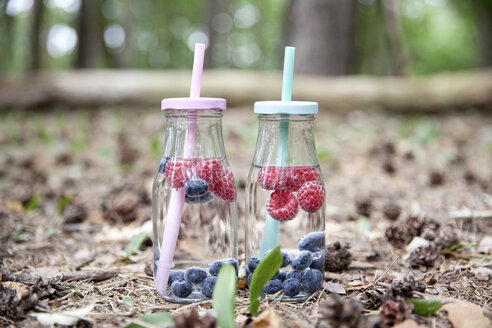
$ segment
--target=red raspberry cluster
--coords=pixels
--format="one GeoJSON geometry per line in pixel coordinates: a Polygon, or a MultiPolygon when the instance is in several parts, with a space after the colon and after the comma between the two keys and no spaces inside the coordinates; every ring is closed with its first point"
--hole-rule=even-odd
{"type": "Polygon", "coordinates": [[[325,199],[325,189],[321,181],[321,176],[318,169],[306,166],[292,166],[284,167],[270,166],[260,170],[258,174],[258,182],[261,187],[267,190],[273,190],[267,203],[267,212],[273,218],[280,221],[292,220],[297,214],[299,205],[305,211],[309,213],[314,213],[320,209],[325,199]],[[297,191],[297,196],[292,193],[297,191]]]}
{"type": "Polygon", "coordinates": [[[237,189],[233,174],[230,168],[224,166],[221,158],[205,158],[192,160],[182,159],[171,159],[166,163],[165,174],[166,180],[172,188],[180,188],[184,186],[186,182],[193,178],[200,178],[207,182],[209,190],[215,195],[229,202],[232,202],[236,200],[237,189]]]}

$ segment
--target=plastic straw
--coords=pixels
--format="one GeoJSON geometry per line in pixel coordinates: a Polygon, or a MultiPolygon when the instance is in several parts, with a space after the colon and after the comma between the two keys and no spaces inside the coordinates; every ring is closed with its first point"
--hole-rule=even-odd
{"type": "MultiPolygon", "coordinates": [[[[292,88],[294,68],[295,51],[295,47],[286,47],[285,49],[281,101],[291,101],[292,97],[292,88]]],[[[265,227],[260,247],[260,256],[264,255],[266,251],[276,246],[278,241],[279,221],[275,220],[267,213],[265,227]]],[[[279,133],[279,139],[276,163],[277,166],[283,168],[286,162],[287,147],[288,141],[289,119],[289,114],[281,114],[279,133]]]]}
{"type": "MultiPolygon", "coordinates": [[[[173,261],[184,205],[185,195],[184,188],[173,188],[171,192],[169,211],[167,214],[161,248],[161,252],[157,267],[157,272],[155,276],[155,282],[158,292],[163,296],[167,294],[167,286],[171,268],[173,267],[173,261]]],[[[190,92],[190,98],[196,98],[200,97],[201,81],[202,78],[205,44],[197,43],[195,46],[194,59],[190,92]]],[[[189,112],[185,142],[184,155],[184,159],[192,159],[196,133],[196,116],[189,112]]]]}

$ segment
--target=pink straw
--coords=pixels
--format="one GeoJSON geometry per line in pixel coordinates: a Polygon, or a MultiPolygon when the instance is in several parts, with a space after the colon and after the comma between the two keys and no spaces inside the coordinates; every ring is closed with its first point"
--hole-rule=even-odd
{"type": "MultiPolygon", "coordinates": [[[[161,252],[157,267],[157,271],[155,277],[155,284],[158,291],[164,297],[167,293],[167,286],[171,268],[173,267],[173,261],[184,205],[185,195],[184,188],[172,188],[171,194],[169,211],[167,214],[161,248],[161,252]]],[[[190,98],[200,98],[201,83],[205,48],[205,44],[201,43],[196,43],[195,48],[194,59],[190,92],[190,98]]],[[[191,113],[189,116],[186,134],[184,154],[184,159],[192,159],[196,133],[196,118],[191,113]]]]}

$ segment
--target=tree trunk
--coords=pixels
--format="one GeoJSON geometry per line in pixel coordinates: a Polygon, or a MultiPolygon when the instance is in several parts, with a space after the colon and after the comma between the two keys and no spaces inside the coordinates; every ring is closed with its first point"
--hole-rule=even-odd
{"type": "Polygon", "coordinates": [[[41,56],[40,39],[42,23],[43,10],[44,6],[43,4],[43,0],[35,0],[32,9],[32,19],[30,35],[30,61],[29,70],[34,71],[39,69],[41,65],[41,56]]]}
{"type": "Polygon", "coordinates": [[[100,1],[96,0],[83,0],[81,2],[78,19],[78,26],[77,30],[78,36],[78,46],[75,64],[75,68],[92,68],[97,66],[97,61],[101,51],[102,41],[102,35],[100,7],[100,1]]]}
{"type": "Polygon", "coordinates": [[[486,0],[484,1],[478,2],[478,27],[480,40],[481,54],[481,66],[492,66],[492,0],[486,0]]]}
{"type": "MultiPolygon", "coordinates": [[[[216,67],[217,62],[213,59],[214,50],[217,44],[221,42],[225,45],[227,33],[220,33],[215,30],[213,26],[213,21],[216,14],[229,12],[229,0],[210,0],[206,2],[207,9],[205,10],[206,14],[205,19],[209,31],[208,36],[209,40],[206,53],[205,51],[204,67],[209,68],[216,67]]],[[[223,66],[224,63],[218,62],[219,66],[223,66]]]]}
{"type": "Polygon", "coordinates": [[[350,73],[353,43],[354,18],[357,0],[291,0],[288,12],[286,45],[296,46],[296,55],[295,70],[299,73],[323,75],[344,75],[350,73]]]}
{"type": "Polygon", "coordinates": [[[379,0],[380,8],[384,19],[385,31],[388,42],[390,52],[393,66],[393,73],[397,76],[403,76],[408,74],[408,61],[404,49],[402,38],[403,33],[402,32],[398,12],[397,3],[393,0],[379,0]]]}

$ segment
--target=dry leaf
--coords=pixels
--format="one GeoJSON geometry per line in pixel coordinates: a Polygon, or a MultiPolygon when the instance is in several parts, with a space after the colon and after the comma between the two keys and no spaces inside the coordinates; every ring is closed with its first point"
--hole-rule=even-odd
{"type": "Polygon", "coordinates": [[[491,254],[492,256],[492,236],[485,236],[480,242],[477,247],[476,251],[479,253],[487,254],[491,254]]]}
{"type": "Polygon", "coordinates": [[[474,274],[476,279],[483,281],[488,281],[492,276],[492,269],[491,269],[484,267],[478,267],[480,268],[472,269],[472,271],[474,274]]]}
{"type": "Polygon", "coordinates": [[[85,317],[91,312],[95,305],[91,305],[80,309],[69,311],[58,312],[48,313],[35,313],[29,314],[34,317],[43,325],[49,325],[53,326],[53,325],[57,324],[65,326],[70,326],[76,324],[79,320],[83,319],[87,320],[85,317]]]}
{"type": "Polygon", "coordinates": [[[452,324],[454,328],[467,328],[471,327],[476,328],[488,328],[492,327],[490,322],[488,318],[484,316],[482,309],[477,305],[469,303],[449,303],[442,306],[441,309],[446,310],[448,318],[452,324]]]}
{"type": "Polygon", "coordinates": [[[325,282],[323,286],[325,290],[331,293],[342,294],[340,295],[345,295],[346,293],[344,286],[340,284],[331,282],[325,282]]]}
{"type": "Polygon", "coordinates": [[[283,324],[281,319],[277,312],[271,307],[265,311],[261,313],[258,317],[253,320],[253,328],[279,328],[283,327],[283,324]]]}
{"type": "Polygon", "coordinates": [[[420,325],[415,321],[411,319],[406,319],[406,320],[393,326],[393,328],[425,328],[425,326],[420,325]]]}

